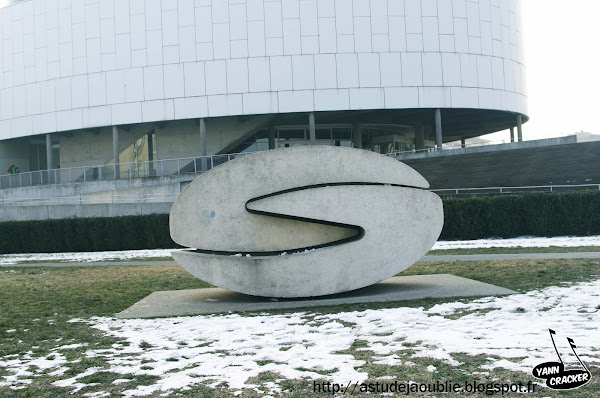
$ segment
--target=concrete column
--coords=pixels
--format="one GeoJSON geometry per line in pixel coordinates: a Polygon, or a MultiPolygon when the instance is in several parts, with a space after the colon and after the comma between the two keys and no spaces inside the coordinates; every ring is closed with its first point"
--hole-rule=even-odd
{"type": "Polygon", "coordinates": [[[517,116],[517,127],[518,137],[518,141],[521,142],[523,141],[522,126],[522,116],[523,115],[519,114],[517,116]]]}
{"type": "Polygon", "coordinates": [[[204,117],[199,119],[200,141],[200,155],[202,156],[201,163],[201,171],[206,171],[208,168],[208,162],[206,157],[207,155],[207,130],[204,117]]]}
{"type": "Polygon", "coordinates": [[[200,155],[203,156],[207,156],[207,131],[204,117],[199,119],[200,141],[200,155]]]}
{"type": "Polygon", "coordinates": [[[53,169],[52,168],[53,160],[52,145],[52,141],[51,134],[46,134],[46,150],[47,170],[53,169]]]}
{"type": "Polygon", "coordinates": [[[436,109],[435,114],[435,124],[436,140],[436,144],[437,150],[441,150],[442,148],[442,124],[441,111],[440,109],[436,109]]]}
{"type": "Polygon", "coordinates": [[[425,148],[425,127],[423,124],[419,124],[419,125],[415,127],[415,148],[417,151],[424,150],[425,148]]]}
{"type": "Polygon", "coordinates": [[[466,148],[466,140],[467,139],[463,138],[461,140],[461,146],[462,148],[466,148]]]}
{"type": "MultiPolygon", "coordinates": [[[[153,146],[154,146],[153,142],[153,138],[152,131],[147,134],[148,148],[148,154],[149,164],[148,171],[150,176],[154,176],[155,175],[154,156],[153,146]]],[[[156,128],[155,127],[154,131],[155,135],[158,129],[156,128]]]]}
{"type": "Polygon", "coordinates": [[[310,141],[310,145],[316,145],[316,128],[315,117],[314,112],[310,112],[309,115],[309,125],[310,141]]]}
{"type": "Polygon", "coordinates": [[[360,124],[356,123],[354,123],[352,129],[354,148],[361,149],[363,149],[362,141],[361,128],[360,124]]]}
{"type": "Polygon", "coordinates": [[[113,137],[113,147],[114,169],[114,176],[115,180],[120,178],[120,173],[119,156],[120,152],[119,137],[118,127],[113,125],[112,129],[113,137]]]}
{"type": "Polygon", "coordinates": [[[513,143],[515,142],[514,127],[511,127],[510,130],[510,142],[513,143]]]}
{"type": "Polygon", "coordinates": [[[269,142],[269,149],[275,149],[275,128],[273,127],[272,126],[269,130],[269,134],[268,138],[269,142]]]}

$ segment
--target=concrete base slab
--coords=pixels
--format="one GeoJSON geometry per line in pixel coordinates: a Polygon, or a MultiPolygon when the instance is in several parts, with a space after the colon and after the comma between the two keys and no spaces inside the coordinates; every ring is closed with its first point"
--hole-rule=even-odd
{"type": "Polygon", "coordinates": [[[447,274],[432,275],[402,276],[389,279],[368,287],[349,292],[315,298],[299,299],[272,299],[246,295],[218,288],[155,292],[118,314],[117,318],[125,319],[138,318],[148,318],[214,314],[218,313],[290,309],[347,304],[403,301],[426,298],[441,298],[506,295],[517,292],[497,286],[447,274]]]}

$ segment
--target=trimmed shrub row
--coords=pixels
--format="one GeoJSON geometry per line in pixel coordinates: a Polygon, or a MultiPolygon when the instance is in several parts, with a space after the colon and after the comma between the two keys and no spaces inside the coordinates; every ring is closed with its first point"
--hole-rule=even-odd
{"type": "Polygon", "coordinates": [[[15,222],[8,222],[0,223],[0,253],[43,253],[66,252],[127,250],[165,248],[174,248],[178,246],[170,239],[168,214],[156,214],[154,215],[118,217],[106,218],[77,218],[54,220],[15,222]]]}
{"type": "Polygon", "coordinates": [[[447,240],[477,239],[493,237],[510,238],[527,235],[544,237],[561,236],[586,236],[600,233],[600,192],[594,191],[581,191],[565,193],[532,193],[520,195],[491,196],[485,197],[450,199],[444,201],[445,223],[440,239],[447,240]]]}
{"type": "MultiPolygon", "coordinates": [[[[526,235],[543,236],[562,236],[566,235],[585,236],[600,233],[600,192],[587,191],[567,193],[535,193],[520,195],[450,199],[444,200],[445,225],[441,235],[442,240],[473,239],[496,237],[509,238],[526,235]]],[[[0,254],[16,253],[125,250],[179,247],[170,239],[168,220],[168,214],[155,215],[101,218],[88,218],[0,223],[0,254]]]]}

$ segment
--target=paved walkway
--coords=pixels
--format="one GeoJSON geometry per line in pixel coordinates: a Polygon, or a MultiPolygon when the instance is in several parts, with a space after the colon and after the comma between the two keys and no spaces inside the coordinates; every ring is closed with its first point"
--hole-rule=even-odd
{"type": "Polygon", "coordinates": [[[532,253],[510,254],[487,254],[465,255],[448,255],[426,256],[422,258],[419,262],[452,261],[492,261],[515,260],[557,259],[600,259],[600,252],[572,252],[570,253],[532,253]]]}
{"type": "MultiPolygon", "coordinates": [[[[445,255],[425,256],[418,262],[441,262],[464,261],[493,261],[516,260],[558,259],[600,259],[600,252],[573,252],[571,253],[534,253],[512,254],[488,254],[466,255],[445,255]]],[[[104,262],[72,262],[50,263],[7,264],[0,264],[0,267],[40,267],[45,266],[49,267],[80,266],[117,266],[164,265],[173,265],[178,263],[172,261],[168,261],[126,261],[104,262]]]]}

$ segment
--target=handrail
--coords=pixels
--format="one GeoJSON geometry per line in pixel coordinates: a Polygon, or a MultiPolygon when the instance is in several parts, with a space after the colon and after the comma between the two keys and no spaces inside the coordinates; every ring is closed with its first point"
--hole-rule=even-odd
{"type": "MultiPolygon", "coordinates": [[[[24,172],[0,175],[0,189],[5,189],[44,185],[54,185],[93,181],[107,181],[154,177],[162,177],[185,174],[197,174],[211,169],[218,165],[241,156],[251,155],[250,151],[240,153],[193,157],[179,158],[125,163],[94,165],[24,172]]],[[[404,152],[397,152],[386,154],[387,156],[394,157],[404,153],[434,152],[436,149],[429,148],[424,150],[404,152]]]]}
{"type": "MultiPolygon", "coordinates": [[[[195,174],[202,173],[233,159],[251,154],[252,152],[239,153],[147,161],[106,165],[108,164],[35,171],[0,175],[0,189],[5,189],[44,185],[51,185],[68,184],[80,182],[97,181],[131,180],[138,178],[163,177],[186,174],[195,174]]],[[[453,150],[489,146],[494,144],[481,143],[477,144],[470,144],[460,147],[446,145],[441,148],[430,148],[385,154],[388,156],[397,158],[401,155],[448,151],[453,150]]]]}
{"type": "MultiPolygon", "coordinates": [[[[0,206],[23,206],[56,205],[91,204],[139,203],[173,203],[180,193],[145,193],[136,195],[126,194],[121,195],[112,193],[95,195],[87,195],[83,193],[67,196],[28,198],[0,199],[0,206]]],[[[600,190],[600,184],[586,184],[584,185],[564,185],[542,186],[506,187],[461,188],[445,189],[434,189],[429,191],[442,195],[456,195],[467,194],[471,195],[484,194],[508,194],[521,193],[518,191],[535,192],[550,192],[554,193],[569,189],[581,190],[588,189],[596,189],[600,190]]]]}
{"type": "Polygon", "coordinates": [[[524,192],[524,191],[531,192],[549,192],[553,193],[568,190],[577,190],[596,189],[600,190],[600,184],[580,184],[576,185],[558,185],[536,186],[503,187],[491,187],[469,188],[457,188],[435,189],[429,191],[442,195],[479,194],[492,194],[496,193],[501,194],[510,194],[524,192]]]}
{"type": "Polygon", "coordinates": [[[45,185],[58,185],[82,182],[97,181],[129,180],[139,178],[164,177],[177,175],[202,173],[231,160],[251,154],[247,152],[240,153],[193,157],[126,163],[110,164],[43,170],[0,175],[0,189],[18,188],[45,185]]]}
{"type": "Polygon", "coordinates": [[[0,206],[29,206],[52,205],[96,204],[138,203],[173,203],[180,193],[161,193],[159,194],[120,195],[109,194],[96,196],[83,196],[75,195],[68,197],[20,199],[6,199],[0,200],[0,206]]]}

